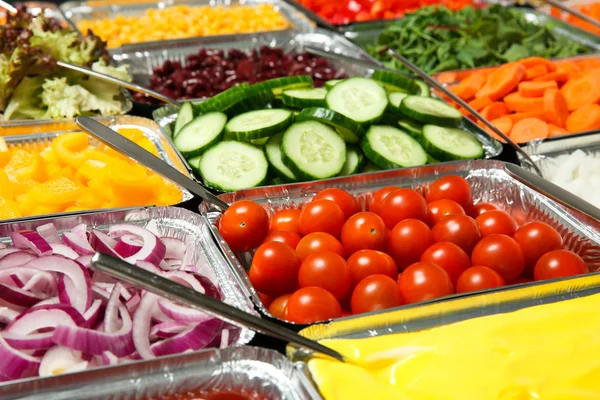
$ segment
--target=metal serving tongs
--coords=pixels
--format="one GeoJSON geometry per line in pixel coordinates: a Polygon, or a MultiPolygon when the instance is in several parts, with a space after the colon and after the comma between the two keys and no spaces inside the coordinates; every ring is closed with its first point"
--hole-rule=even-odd
{"type": "Polygon", "coordinates": [[[554,0],[540,0],[543,2],[551,6],[559,9],[562,11],[572,15],[592,25],[595,27],[600,29],[600,21],[596,20],[596,19],[589,16],[576,9],[567,6],[560,1],[554,0]]]}
{"type": "Polygon", "coordinates": [[[203,185],[188,177],[164,161],[117,132],[97,121],[89,117],[80,116],[76,118],[76,123],[83,129],[103,143],[115,150],[131,158],[160,175],[169,180],[208,201],[223,210],[227,209],[229,205],[210,192],[203,185]]]}
{"type": "Polygon", "coordinates": [[[103,253],[98,252],[91,258],[91,266],[104,273],[164,297],[168,299],[199,310],[243,328],[248,328],[266,335],[289,342],[316,352],[324,354],[342,362],[348,362],[346,358],[336,351],[317,342],[306,338],[289,329],[258,317],[203,294],[193,289],[150,272],[141,268],[136,267],[122,260],[103,253]]]}

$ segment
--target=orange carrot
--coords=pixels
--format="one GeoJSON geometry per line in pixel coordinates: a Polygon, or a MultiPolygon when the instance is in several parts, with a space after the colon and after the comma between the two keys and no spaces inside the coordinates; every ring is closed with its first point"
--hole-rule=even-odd
{"type": "Polygon", "coordinates": [[[563,83],[569,80],[569,74],[565,72],[560,72],[556,72],[548,73],[548,74],[535,78],[532,80],[536,82],[547,81],[557,81],[558,84],[563,83]]]}
{"type": "Polygon", "coordinates": [[[509,113],[507,106],[502,102],[493,102],[484,108],[481,112],[482,116],[489,121],[502,117],[509,113]]]}
{"type": "Polygon", "coordinates": [[[549,128],[549,137],[553,137],[560,136],[570,133],[567,130],[553,124],[550,123],[548,124],[549,128]]]}
{"type": "Polygon", "coordinates": [[[535,139],[543,139],[549,137],[549,128],[547,123],[537,118],[528,118],[520,121],[515,124],[514,125],[510,135],[512,139],[518,143],[525,143],[535,139]]]}
{"type": "Polygon", "coordinates": [[[564,60],[566,61],[557,62],[556,64],[557,68],[556,72],[560,72],[565,73],[569,76],[569,79],[571,79],[578,76],[582,73],[583,69],[578,66],[575,62],[570,62],[572,61],[564,60]]]}
{"type": "Polygon", "coordinates": [[[515,89],[519,83],[525,76],[526,69],[522,64],[516,63],[509,63],[501,66],[490,74],[485,84],[476,94],[475,98],[488,97],[493,101],[500,99],[515,89]]]}
{"type": "Polygon", "coordinates": [[[600,60],[596,57],[591,57],[575,61],[575,63],[580,70],[583,71],[600,68],[600,60]]]}
{"type": "Polygon", "coordinates": [[[450,88],[457,96],[466,101],[469,101],[474,98],[476,93],[482,88],[486,81],[486,75],[482,73],[475,72],[469,76],[459,84],[450,88]]]}
{"type": "Polygon", "coordinates": [[[538,77],[548,74],[548,68],[544,65],[538,65],[531,67],[526,70],[525,79],[527,80],[531,80],[538,77]]]}
{"type": "Polygon", "coordinates": [[[542,65],[546,67],[548,72],[554,72],[557,68],[555,64],[551,61],[541,57],[527,57],[529,58],[522,59],[518,62],[521,64],[527,69],[537,66],[542,65]]]}
{"type": "Polygon", "coordinates": [[[543,98],[525,97],[516,91],[515,93],[508,94],[503,100],[510,111],[521,112],[529,112],[542,111],[544,102],[543,98]]]}
{"type": "Polygon", "coordinates": [[[552,123],[560,127],[564,127],[566,121],[569,116],[569,112],[565,98],[558,89],[550,89],[545,92],[543,99],[543,106],[545,118],[545,121],[552,123]]]}
{"type": "Polygon", "coordinates": [[[600,101],[600,69],[593,69],[569,81],[560,89],[567,103],[568,109],[571,111],[577,110],[584,105],[596,103],[600,101]]]}
{"type": "Polygon", "coordinates": [[[542,82],[521,82],[518,87],[518,92],[524,97],[541,97],[547,89],[557,89],[558,85],[556,81],[546,81],[542,82]]]}
{"type": "Polygon", "coordinates": [[[566,121],[566,128],[569,132],[574,133],[600,129],[600,105],[594,104],[586,104],[570,114],[566,121]]]}
{"type": "MultiPolygon", "coordinates": [[[[493,125],[506,135],[510,135],[513,126],[513,122],[510,118],[506,117],[501,117],[490,121],[493,125]]],[[[506,141],[494,132],[485,126],[484,129],[490,136],[503,143],[506,143],[506,141]]]]}
{"type": "Polygon", "coordinates": [[[533,118],[543,119],[544,118],[544,114],[542,110],[538,111],[517,113],[509,114],[506,117],[510,119],[515,123],[516,123],[524,119],[533,118]]]}
{"type": "Polygon", "coordinates": [[[475,109],[476,111],[480,111],[482,110],[493,102],[489,97],[481,97],[473,100],[469,102],[469,105],[475,109]]]}

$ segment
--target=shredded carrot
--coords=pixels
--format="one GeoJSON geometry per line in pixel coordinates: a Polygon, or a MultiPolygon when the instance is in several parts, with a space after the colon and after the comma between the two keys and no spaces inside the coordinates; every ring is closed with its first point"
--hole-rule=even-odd
{"type": "Polygon", "coordinates": [[[526,69],[522,64],[516,63],[510,63],[499,67],[490,74],[486,83],[476,94],[476,98],[488,97],[494,101],[500,99],[514,90],[525,75],[526,69]]]}
{"type": "Polygon", "coordinates": [[[510,111],[519,112],[529,112],[542,111],[544,102],[543,98],[531,97],[526,97],[522,96],[519,92],[514,92],[504,97],[504,101],[507,107],[510,111]]]}
{"type": "Polygon", "coordinates": [[[549,89],[557,89],[558,85],[556,81],[545,81],[543,82],[521,82],[518,87],[518,91],[521,96],[528,97],[539,97],[543,96],[545,91],[549,89]]]}
{"type": "Polygon", "coordinates": [[[518,143],[525,143],[535,139],[543,139],[549,137],[549,128],[547,123],[537,118],[526,118],[514,124],[510,135],[513,140],[518,143]]]}
{"type": "Polygon", "coordinates": [[[565,127],[565,122],[569,116],[569,112],[565,98],[558,89],[550,89],[545,92],[543,99],[543,105],[546,122],[552,123],[560,127],[565,127]]]}
{"type": "Polygon", "coordinates": [[[572,133],[581,132],[600,129],[600,105],[594,104],[587,104],[579,108],[569,115],[566,121],[566,129],[572,133]]]}
{"type": "Polygon", "coordinates": [[[544,65],[537,65],[532,67],[531,67],[526,70],[525,79],[527,80],[531,80],[538,77],[543,76],[549,73],[548,68],[544,65]]]}

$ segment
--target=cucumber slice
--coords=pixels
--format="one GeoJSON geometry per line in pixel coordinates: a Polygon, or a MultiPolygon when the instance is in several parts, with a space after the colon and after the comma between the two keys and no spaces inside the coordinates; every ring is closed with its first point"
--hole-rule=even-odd
{"type": "Polygon", "coordinates": [[[332,88],[338,83],[344,80],[342,79],[337,79],[333,80],[330,80],[326,82],[325,81],[325,86],[326,90],[330,90],[332,88]]]}
{"type": "Polygon", "coordinates": [[[363,170],[363,173],[365,173],[381,171],[382,169],[370,162],[367,162],[363,170]]]}
{"type": "Polygon", "coordinates": [[[186,124],[190,122],[194,119],[193,108],[191,103],[185,102],[181,107],[177,115],[177,116],[173,133],[173,137],[177,136],[177,135],[186,124]]]}
{"type": "Polygon", "coordinates": [[[423,81],[418,79],[415,79],[414,81],[416,85],[417,85],[419,89],[418,90],[417,95],[425,97],[427,97],[431,96],[430,89],[426,82],[423,81]]]}
{"type": "Polygon", "coordinates": [[[250,143],[257,146],[261,146],[265,145],[269,138],[270,137],[265,137],[263,138],[250,140],[250,143]]]}
{"type": "Polygon", "coordinates": [[[301,109],[311,107],[320,107],[325,105],[325,97],[327,93],[327,90],[323,88],[318,88],[314,89],[296,89],[283,91],[282,99],[285,106],[301,109]]]}
{"type": "Polygon", "coordinates": [[[482,158],[484,154],[483,146],[479,140],[471,134],[460,129],[454,128],[441,127],[433,125],[425,125],[423,128],[423,142],[425,149],[433,158],[441,161],[445,161],[482,158]]]}
{"type": "Polygon", "coordinates": [[[346,158],[346,144],[334,129],[317,121],[296,122],[284,133],[281,144],[282,158],[284,163],[294,174],[300,180],[324,179],[338,175],[343,168],[346,158]]]}
{"type": "Polygon", "coordinates": [[[205,184],[216,189],[224,191],[234,191],[246,188],[255,187],[264,183],[267,179],[268,167],[268,162],[262,150],[250,144],[244,142],[230,141],[222,141],[205,152],[199,164],[199,170],[205,184]]]}
{"type": "Polygon", "coordinates": [[[293,89],[310,88],[313,86],[313,81],[311,77],[307,75],[300,75],[298,76],[282,77],[269,80],[252,85],[248,90],[251,93],[257,91],[262,91],[267,90],[271,91],[274,96],[281,96],[284,91],[293,89]]]}
{"type": "Polygon", "coordinates": [[[342,170],[339,174],[339,176],[345,176],[360,173],[365,163],[365,158],[363,153],[361,149],[357,146],[347,145],[346,161],[342,170]]]}
{"type": "Polygon", "coordinates": [[[187,160],[188,165],[190,166],[195,177],[200,177],[199,164],[202,157],[203,156],[198,156],[187,160]]]}
{"type": "Polygon", "coordinates": [[[212,97],[201,103],[194,104],[194,114],[196,115],[214,111],[218,111],[223,112],[230,108],[240,101],[244,98],[243,94],[249,86],[246,82],[230,88],[212,97]]]}
{"type": "Polygon", "coordinates": [[[359,123],[335,111],[325,108],[309,108],[301,111],[295,118],[296,121],[317,121],[335,128],[343,139],[349,143],[358,143],[361,137],[366,133],[359,123]]]}
{"type": "Polygon", "coordinates": [[[284,164],[282,160],[281,147],[281,141],[284,133],[272,136],[268,140],[265,146],[265,151],[268,161],[279,176],[283,176],[287,181],[291,181],[295,182],[297,179],[293,172],[284,164]]]}
{"type": "Polygon", "coordinates": [[[385,90],[378,84],[374,80],[365,78],[355,77],[343,81],[334,86],[328,93],[326,97],[326,103],[329,108],[350,118],[364,125],[369,125],[378,121],[382,116],[388,104],[388,99],[385,90]]]}
{"type": "Polygon", "coordinates": [[[382,83],[387,90],[391,92],[402,92],[415,95],[419,93],[419,90],[415,82],[415,80],[405,75],[385,70],[375,70],[372,75],[372,79],[374,79],[382,83]]]}
{"type": "Polygon", "coordinates": [[[250,111],[266,108],[275,98],[271,90],[263,87],[262,89],[254,90],[254,85],[247,88],[241,95],[240,101],[234,104],[226,110],[226,114],[231,117],[250,111]]]}
{"type": "Polygon", "coordinates": [[[401,128],[412,136],[419,141],[421,140],[423,126],[413,121],[403,119],[403,120],[398,121],[398,124],[401,128]]]}
{"type": "Polygon", "coordinates": [[[227,119],[226,115],[220,112],[210,112],[196,118],[189,123],[185,125],[179,133],[174,139],[174,144],[177,150],[181,152],[184,157],[188,158],[200,155],[216,143],[221,140],[227,119]]]}
{"type": "Polygon", "coordinates": [[[462,118],[462,114],[456,109],[440,100],[428,97],[418,96],[408,96],[401,101],[399,109],[401,113],[406,116],[415,120],[425,123],[440,125],[450,125],[455,126],[461,123],[462,118]]]}
{"type": "Polygon", "coordinates": [[[231,119],[225,126],[225,138],[230,139],[246,141],[267,137],[282,132],[290,126],[293,120],[293,115],[291,111],[282,109],[266,109],[247,112],[239,115],[231,119]]]}
{"type": "Polygon", "coordinates": [[[396,128],[389,126],[372,126],[360,143],[366,157],[373,163],[383,169],[391,169],[401,167],[409,167],[427,164],[427,154],[418,142],[409,135],[396,128]]]}
{"type": "Polygon", "coordinates": [[[401,103],[404,98],[409,96],[408,94],[399,92],[393,92],[395,93],[390,93],[388,97],[389,99],[389,105],[388,107],[390,111],[397,115],[400,115],[400,110],[399,108],[401,103]]]}
{"type": "Polygon", "coordinates": [[[432,157],[428,154],[427,164],[436,164],[440,162],[440,161],[432,157]]]}

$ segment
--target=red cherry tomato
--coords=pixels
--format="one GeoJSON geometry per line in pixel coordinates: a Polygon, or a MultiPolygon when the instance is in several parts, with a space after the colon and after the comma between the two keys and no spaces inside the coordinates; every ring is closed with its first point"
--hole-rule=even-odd
{"type": "Polygon", "coordinates": [[[461,274],[467,269],[471,267],[471,263],[469,257],[460,247],[453,243],[447,242],[438,242],[427,248],[421,257],[421,262],[427,262],[432,263],[442,268],[449,276],[453,285],[456,285],[456,283],[461,274]]]}
{"type": "Polygon", "coordinates": [[[289,246],[294,249],[296,248],[301,238],[298,234],[290,231],[285,231],[273,231],[265,238],[264,242],[275,241],[287,244],[289,246]]]}
{"type": "Polygon", "coordinates": [[[442,219],[447,216],[454,215],[465,215],[465,211],[459,204],[452,200],[444,199],[440,199],[432,202],[428,204],[428,219],[431,226],[433,226],[442,219]]]}
{"type": "Polygon", "coordinates": [[[285,311],[288,301],[292,294],[286,294],[281,296],[280,296],[273,300],[267,310],[276,318],[280,319],[284,319],[285,315],[285,311]]]}
{"type": "Polygon", "coordinates": [[[454,288],[450,278],[444,270],[435,264],[426,262],[419,262],[409,266],[400,276],[398,285],[402,300],[407,304],[419,302],[453,294],[454,288]]]}
{"type": "Polygon", "coordinates": [[[274,213],[270,220],[269,228],[269,232],[280,231],[288,231],[293,232],[299,234],[298,220],[301,212],[301,210],[297,209],[291,209],[287,210],[281,210],[274,213]]]}
{"type": "Polygon", "coordinates": [[[499,210],[492,210],[482,214],[476,218],[476,221],[482,236],[485,237],[495,234],[503,234],[512,237],[518,228],[516,221],[506,212],[499,210]]]}
{"type": "Polygon", "coordinates": [[[374,193],[369,206],[369,211],[381,215],[381,211],[383,207],[383,202],[386,197],[392,192],[401,188],[397,186],[388,186],[380,189],[374,193]]]}
{"type": "Polygon", "coordinates": [[[341,317],[345,317],[350,316],[353,314],[349,311],[345,310],[343,310],[341,316],[341,317]]]}
{"type": "Polygon", "coordinates": [[[395,261],[399,269],[403,269],[407,266],[419,261],[423,253],[433,242],[433,235],[429,227],[423,221],[412,219],[408,219],[398,223],[391,232],[388,247],[389,253],[395,261]]]}
{"type": "Polygon", "coordinates": [[[336,203],[341,208],[344,213],[345,219],[349,218],[356,213],[360,212],[360,207],[355,197],[349,193],[341,189],[335,188],[329,188],[321,191],[314,197],[312,201],[325,200],[330,200],[336,203]]]}
{"type": "Polygon", "coordinates": [[[258,203],[243,200],[232,204],[222,215],[219,226],[219,231],[222,237],[233,251],[248,251],[253,249],[260,245],[267,235],[269,224],[269,220],[267,212],[258,203]]]}
{"type": "Polygon", "coordinates": [[[554,228],[547,224],[542,222],[531,222],[524,225],[517,230],[513,237],[522,248],[525,259],[526,266],[523,275],[533,277],[533,271],[537,262],[544,254],[553,250],[561,249],[563,246],[563,240],[560,234],[554,228]]]}
{"type": "Polygon", "coordinates": [[[519,277],[518,279],[513,282],[513,284],[517,284],[528,283],[533,282],[533,280],[528,278],[523,277],[519,277]]]}
{"type": "Polygon", "coordinates": [[[503,277],[507,284],[513,283],[522,273],[525,266],[525,260],[522,249],[516,241],[507,235],[495,234],[483,238],[475,247],[472,254],[472,264],[478,266],[486,266],[496,271],[503,277]]]}
{"type": "Polygon", "coordinates": [[[587,266],[584,260],[579,255],[567,250],[554,250],[543,255],[536,263],[534,271],[534,278],[536,281],[563,277],[573,276],[583,274],[588,272],[587,266]]]}
{"type": "Polygon", "coordinates": [[[260,299],[264,307],[267,308],[269,307],[273,299],[272,297],[263,293],[258,293],[260,299]]]}
{"type": "Polygon", "coordinates": [[[456,292],[458,293],[483,290],[488,289],[505,286],[506,284],[505,280],[495,271],[490,268],[481,266],[474,266],[463,272],[459,278],[457,283],[456,292]]]}
{"type": "Polygon", "coordinates": [[[393,229],[398,222],[407,219],[415,219],[423,221],[427,221],[427,204],[425,200],[420,194],[413,190],[402,188],[388,194],[383,201],[383,206],[379,213],[388,228],[393,229]]]}
{"type": "Polygon", "coordinates": [[[471,212],[470,215],[474,218],[476,218],[482,214],[489,211],[499,210],[499,209],[496,205],[489,203],[480,203],[475,205],[471,208],[471,212]]]}
{"type": "Polygon", "coordinates": [[[330,200],[317,200],[306,204],[302,210],[298,221],[300,232],[303,236],[313,232],[323,232],[328,233],[335,237],[339,237],[343,225],[345,221],[344,213],[339,205],[330,200]]]}
{"type": "Polygon", "coordinates": [[[326,290],[319,287],[306,287],[298,290],[292,294],[287,303],[285,317],[285,319],[291,322],[307,324],[339,317],[343,314],[340,304],[334,296],[326,290]]]}
{"type": "Polygon", "coordinates": [[[268,242],[261,245],[254,254],[249,274],[250,281],[257,291],[272,296],[278,296],[286,293],[290,293],[296,289],[298,281],[298,273],[301,261],[293,249],[284,243],[276,242],[268,242]]]}
{"type": "Polygon", "coordinates": [[[481,238],[481,234],[475,220],[469,216],[463,215],[451,215],[442,219],[434,226],[432,230],[434,241],[439,242],[450,242],[455,244],[464,250],[467,254],[471,254],[472,250],[481,238]]]}
{"type": "Polygon", "coordinates": [[[442,177],[433,182],[430,186],[426,196],[427,202],[430,203],[437,200],[445,199],[452,200],[462,206],[464,210],[469,210],[472,205],[472,196],[471,187],[467,180],[461,177],[453,175],[442,177]]]}
{"type": "Polygon", "coordinates": [[[349,267],[343,258],[334,252],[320,252],[309,255],[302,263],[298,275],[299,287],[305,287],[316,286],[327,290],[331,293],[339,300],[343,298],[349,291],[352,283],[352,279],[349,267]]]}
{"type": "Polygon", "coordinates": [[[353,286],[365,278],[372,275],[379,274],[387,276],[393,279],[397,279],[398,273],[397,267],[393,259],[387,254],[380,251],[366,249],[355,252],[347,261],[352,278],[353,286]]]}
{"type": "Polygon", "coordinates": [[[296,252],[303,262],[309,255],[317,252],[330,251],[334,252],[345,258],[345,251],[341,243],[334,237],[327,233],[319,232],[315,232],[307,235],[302,238],[296,247],[296,252]]]}
{"type": "Polygon", "coordinates": [[[378,274],[367,277],[360,281],[353,291],[351,302],[351,309],[353,314],[358,314],[385,309],[395,307],[401,305],[401,298],[397,282],[393,279],[385,275],[378,274]]]}
{"type": "Polygon", "coordinates": [[[346,254],[350,255],[359,250],[365,249],[384,250],[387,244],[387,229],[381,217],[374,213],[370,212],[360,212],[349,218],[342,227],[341,238],[341,242],[344,247],[346,254]]]}

